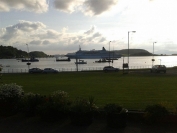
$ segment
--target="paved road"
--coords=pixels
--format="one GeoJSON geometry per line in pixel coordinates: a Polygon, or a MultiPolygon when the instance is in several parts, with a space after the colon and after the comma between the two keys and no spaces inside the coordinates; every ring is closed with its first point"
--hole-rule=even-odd
{"type": "Polygon", "coordinates": [[[0,133],[177,133],[177,127],[175,124],[171,125],[155,126],[157,125],[149,125],[138,122],[127,122],[127,126],[126,127],[122,129],[118,129],[110,128],[108,127],[105,120],[103,119],[95,119],[93,123],[89,126],[85,127],[80,127],[71,125],[69,121],[65,121],[64,123],[53,123],[41,122],[38,117],[33,117],[29,118],[21,116],[13,116],[11,117],[0,119],[0,133]]]}

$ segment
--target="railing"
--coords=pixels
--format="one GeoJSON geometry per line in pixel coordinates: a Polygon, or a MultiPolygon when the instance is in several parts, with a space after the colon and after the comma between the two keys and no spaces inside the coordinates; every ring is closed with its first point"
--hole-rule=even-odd
{"type": "MultiPolygon", "coordinates": [[[[28,69],[2,69],[1,73],[28,73],[28,69]]],[[[89,67],[87,68],[78,68],[78,72],[79,71],[98,71],[103,70],[103,67],[89,67]]],[[[76,72],[77,70],[76,68],[53,68],[59,71],[60,72],[76,72]]],[[[149,69],[153,66],[130,66],[129,69],[149,69]]],[[[123,69],[122,66],[117,67],[122,70],[123,69]]],[[[169,68],[173,67],[175,66],[166,66],[169,68]]]]}

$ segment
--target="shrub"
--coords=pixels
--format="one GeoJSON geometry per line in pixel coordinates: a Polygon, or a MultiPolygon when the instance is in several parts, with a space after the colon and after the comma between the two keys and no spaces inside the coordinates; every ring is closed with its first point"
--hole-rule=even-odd
{"type": "Polygon", "coordinates": [[[40,95],[41,94],[26,93],[22,99],[22,112],[25,113],[26,116],[32,116],[36,115],[38,106],[44,103],[45,101],[45,97],[40,95]]]}
{"type": "Polygon", "coordinates": [[[158,122],[162,121],[165,116],[169,114],[168,110],[163,106],[159,104],[153,104],[155,105],[150,105],[146,107],[145,111],[146,113],[145,114],[145,118],[146,122],[151,123],[158,122]]]}
{"type": "Polygon", "coordinates": [[[92,112],[97,111],[98,108],[95,104],[94,97],[90,97],[87,99],[81,97],[77,97],[75,101],[74,100],[73,104],[71,108],[71,111],[76,112],[83,112],[81,113],[92,112]]]}
{"type": "Polygon", "coordinates": [[[108,104],[107,103],[104,107],[104,109],[106,114],[107,124],[109,127],[118,128],[122,128],[126,126],[127,118],[127,114],[128,110],[124,108],[119,105],[112,103],[108,104]]]}
{"type": "Polygon", "coordinates": [[[69,107],[71,103],[69,99],[68,93],[63,91],[59,91],[61,90],[57,91],[51,94],[50,96],[46,97],[45,102],[45,103],[38,107],[40,108],[38,108],[39,114],[42,120],[47,121],[54,121],[52,122],[56,121],[66,119],[68,115],[69,109],[69,107]]]}
{"type": "Polygon", "coordinates": [[[108,104],[106,104],[104,108],[105,112],[109,114],[118,113],[126,113],[124,112],[128,111],[119,105],[112,103],[108,104]]]}
{"type": "Polygon", "coordinates": [[[95,104],[94,97],[90,97],[87,99],[79,97],[73,102],[73,105],[72,105],[70,114],[71,124],[79,126],[83,126],[90,125],[92,123],[95,111],[99,110],[98,109],[98,108],[95,104]]]}
{"type": "Polygon", "coordinates": [[[24,94],[24,92],[21,86],[14,84],[16,83],[12,83],[10,84],[4,84],[0,85],[0,114],[3,115],[11,115],[16,113],[19,109],[19,104],[20,100],[24,94]]]}

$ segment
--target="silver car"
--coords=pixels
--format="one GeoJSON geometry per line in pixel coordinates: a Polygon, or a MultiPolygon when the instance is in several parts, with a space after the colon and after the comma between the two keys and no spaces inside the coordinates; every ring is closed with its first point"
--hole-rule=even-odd
{"type": "Polygon", "coordinates": [[[58,73],[58,70],[57,70],[50,68],[45,68],[43,71],[43,73],[58,73]]]}
{"type": "Polygon", "coordinates": [[[151,72],[155,72],[158,73],[162,72],[166,73],[166,66],[164,65],[155,65],[151,68],[151,72]]]}
{"type": "Polygon", "coordinates": [[[103,71],[107,72],[108,71],[113,71],[118,72],[119,70],[119,68],[115,68],[112,66],[105,66],[103,69],[103,71]]]}

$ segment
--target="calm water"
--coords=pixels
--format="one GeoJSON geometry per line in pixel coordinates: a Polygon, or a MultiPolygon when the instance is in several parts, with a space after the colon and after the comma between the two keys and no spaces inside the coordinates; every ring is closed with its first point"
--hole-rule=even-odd
{"type": "MultiPolygon", "coordinates": [[[[62,71],[74,71],[76,70],[75,59],[71,59],[71,61],[69,62],[57,62],[56,63],[55,58],[39,58],[39,62],[32,62],[30,66],[30,68],[37,67],[42,69],[47,68],[53,68],[62,71]]],[[[0,63],[3,67],[3,71],[5,72],[10,71],[28,71],[28,67],[26,64],[26,62],[21,62],[20,60],[12,59],[0,59],[0,63]]],[[[135,68],[150,68],[152,65],[152,60],[151,62],[152,57],[151,56],[147,56],[145,57],[129,57],[129,63],[130,69],[135,68]]],[[[109,65],[109,63],[95,63],[96,60],[100,60],[98,59],[85,59],[86,62],[87,60],[87,64],[83,64],[79,65],[78,64],[79,70],[102,70],[103,67],[109,65]]],[[[154,64],[160,64],[160,63],[169,67],[177,66],[177,56],[155,56],[154,59],[155,59],[154,64]]],[[[110,63],[110,65],[122,69],[123,59],[125,64],[126,63],[128,62],[127,57],[123,58],[123,57],[118,60],[114,60],[114,62],[112,63],[110,63]]]]}

